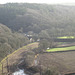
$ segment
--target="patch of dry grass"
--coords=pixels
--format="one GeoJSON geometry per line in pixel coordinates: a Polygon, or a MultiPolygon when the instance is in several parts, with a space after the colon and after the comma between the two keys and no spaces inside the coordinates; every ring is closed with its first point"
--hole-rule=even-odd
{"type": "Polygon", "coordinates": [[[40,54],[39,59],[40,57],[40,61],[43,66],[51,68],[52,66],[54,68],[58,71],[63,74],[71,73],[75,73],[75,51],[69,51],[71,52],[66,52],[52,53],[48,53],[40,54]]]}

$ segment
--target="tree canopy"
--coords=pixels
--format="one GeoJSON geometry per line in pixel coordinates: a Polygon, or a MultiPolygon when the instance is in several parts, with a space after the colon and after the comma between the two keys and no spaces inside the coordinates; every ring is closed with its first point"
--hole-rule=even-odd
{"type": "Polygon", "coordinates": [[[71,6],[57,5],[53,5],[41,4],[37,4],[21,3],[9,3],[5,4],[1,4],[0,7],[0,23],[4,24],[10,28],[14,31],[18,31],[22,30],[22,32],[27,33],[31,31],[34,33],[39,35],[39,34],[44,32],[48,34],[50,36],[63,36],[67,35],[67,36],[71,35],[71,36],[75,35],[75,20],[74,22],[75,16],[75,6],[71,6]]]}

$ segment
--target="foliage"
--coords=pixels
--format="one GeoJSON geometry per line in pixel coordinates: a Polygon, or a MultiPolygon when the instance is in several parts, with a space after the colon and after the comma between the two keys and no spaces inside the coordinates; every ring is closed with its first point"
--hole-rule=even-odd
{"type": "Polygon", "coordinates": [[[22,67],[26,66],[24,67],[30,67],[34,65],[34,63],[33,65],[34,61],[35,53],[33,51],[30,51],[26,52],[24,56],[25,58],[24,59],[24,63],[23,61],[24,66],[22,67]]]}
{"type": "Polygon", "coordinates": [[[0,7],[0,23],[4,24],[13,30],[18,31],[22,33],[23,32],[27,33],[31,31],[37,35],[38,33],[38,36],[42,37],[46,36],[44,37],[50,37],[54,36],[52,37],[68,36],[74,36],[75,34],[75,23],[74,18],[75,20],[75,14],[74,12],[75,8],[74,6],[70,6],[56,5],[39,4],[35,4],[21,3],[8,3],[6,4],[1,4],[0,7]]]}
{"type": "Polygon", "coordinates": [[[53,42],[52,38],[51,40],[44,39],[40,41],[39,44],[39,48],[38,46],[39,52],[45,51],[47,48],[53,48],[57,45],[53,42]]]}
{"type": "Polygon", "coordinates": [[[40,49],[47,49],[47,48],[49,44],[47,43],[49,43],[48,40],[44,39],[40,41],[39,46],[40,49]]]}
{"type": "Polygon", "coordinates": [[[40,68],[37,66],[33,66],[28,69],[34,73],[36,73],[40,72],[40,68]]]}
{"type": "Polygon", "coordinates": [[[55,71],[50,69],[47,69],[43,75],[59,75],[58,72],[55,71]]]}
{"type": "Polygon", "coordinates": [[[9,28],[4,25],[0,24],[0,60],[1,62],[2,58],[11,53],[15,50],[29,43],[29,42],[28,38],[23,35],[25,34],[17,33],[18,32],[12,33],[12,32],[9,28]]]}

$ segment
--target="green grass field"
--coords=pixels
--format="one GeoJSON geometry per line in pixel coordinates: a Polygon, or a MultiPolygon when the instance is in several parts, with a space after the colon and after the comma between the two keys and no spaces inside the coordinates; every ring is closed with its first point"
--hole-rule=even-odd
{"type": "Polygon", "coordinates": [[[45,51],[49,52],[53,52],[60,51],[64,51],[75,50],[75,46],[72,46],[70,47],[59,48],[53,48],[45,51]]]}
{"type": "Polygon", "coordinates": [[[56,37],[59,39],[75,39],[75,36],[64,36],[62,37],[56,37]]]}

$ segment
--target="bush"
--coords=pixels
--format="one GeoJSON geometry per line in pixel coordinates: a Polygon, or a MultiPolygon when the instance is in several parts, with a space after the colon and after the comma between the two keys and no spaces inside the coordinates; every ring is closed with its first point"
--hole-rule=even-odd
{"type": "Polygon", "coordinates": [[[48,70],[47,68],[43,74],[44,75],[59,75],[59,74],[56,70],[48,68],[48,70]]]}

